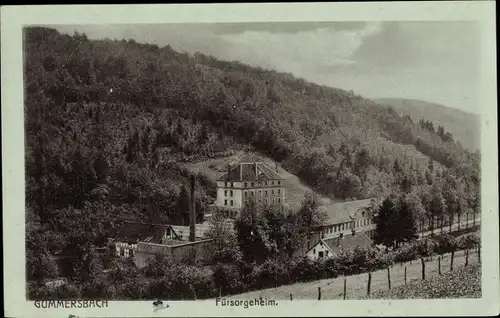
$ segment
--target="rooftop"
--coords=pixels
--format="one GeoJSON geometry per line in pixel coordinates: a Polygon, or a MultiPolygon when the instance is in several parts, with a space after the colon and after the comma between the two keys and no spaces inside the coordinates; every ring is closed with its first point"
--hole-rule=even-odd
{"type": "Polygon", "coordinates": [[[363,217],[363,212],[368,210],[372,203],[372,199],[366,199],[362,200],[359,200],[320,206],[318,208],[323,210],[327,213],[327,218],[325,221],[325,225],[332,225],[357,220],[363,217]]]}
{"type": "MultiPolygon", "coordinates": [[[[187,226],[173,225],[171,226],[175,232],[180,238],[182,240],[189,240],[190,227],[189,225],[187,226]]],[[[195,237],[198,238],[203,238],[205,237],[205,233],[209,230],[209,225],[207,224],[196,224],[195,231],[195,237]]]]}
{"type": "Polygon", "coordinates": [[[184,241],[174,241],[170,240],[165,244],[159,244],[147,242],[139,242],[137,246],[137,252],[140,252],[150,254],[167,254],[168,249],[174,249],[186,246],[198,244],[207,244],[213,242],[213,239],[204,239],[202,240],[198,240],[194,242],[184,241]]]}
{"type": "Polygon", "coordinates": [[[221,181],[255,181],[278,180],[283,180],[283,178],[276,170],[271,168],[263,162],[241,162],[235,166],[230,168],[228,172],[218,179],[221,181]]]}
{"type": "Polygon", "coordinates": [[[322,239],[323,244],[326,244],[331,251],[335,254],[339,254],[343,250],[348,250],[356,248],[354,247],[367,248],[373,246],[373,242],[363,231],[355,232],[355,235],[350,234],[329,238],[322,239]]]}
{"type": "MultiPolygon", "coordinates": [[[[136,243],[140,241],[155,243],[160,243],[163,236],[168,229],[172,230],[172,227],[169,225],[155,224],[151,224],[138,222],[131,222],[129,221],[124,224],[119,231],[114,240],[119,242],[136,243]]],[[[174,237],[176,236],[180,238],[174,230],[173,233],[174,237]]]]}

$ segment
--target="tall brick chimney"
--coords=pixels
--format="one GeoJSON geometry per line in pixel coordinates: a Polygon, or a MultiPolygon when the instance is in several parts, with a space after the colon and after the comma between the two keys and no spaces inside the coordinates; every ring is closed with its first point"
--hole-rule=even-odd
{"type": "Polygon", "coordinates": [[[189,241],[194,242],[196,239],[196,221],[195,190],[195,176],[191,174],[190,183],[190,203],[189,207],[190,219],[190,226],[189,241]]]}

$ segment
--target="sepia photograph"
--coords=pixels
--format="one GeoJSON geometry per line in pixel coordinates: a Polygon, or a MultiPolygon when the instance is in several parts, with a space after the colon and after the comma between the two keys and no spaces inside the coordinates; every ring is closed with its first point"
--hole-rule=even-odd
{"type": "Polygon", "coordinates": [[[483,299],[485,292],[483,282],[485,261],[498,267],[498,255],[484,253],[484,223],[498,220],[498,204],[492,219],[484,219],[484,145],[481,141],[482,118],[489,110],[483,103],[482,31],[479,21],[432,20],[366,21],[195,22],[173,23],[34,23],[21,26],[22,132],[19,145],[23,148],[24,211],[16,211],[24,221],[24,283],[25,299],[39,309],[72,309],[109,307],[114,301],[140,301],[149,303],[152,311],[167,314],[177,301],[210,303],[214,307],[260,307],[264,310],[302,301],[483,299]]]}

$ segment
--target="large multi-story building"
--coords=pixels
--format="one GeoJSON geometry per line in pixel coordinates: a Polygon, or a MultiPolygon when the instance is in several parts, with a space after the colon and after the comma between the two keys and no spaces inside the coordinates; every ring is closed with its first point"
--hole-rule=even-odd
{"type": "Polygon", "coordinates": [[[217,182],[217,198],[214,206],[225,213],[227,217],[236,218],[241,210],[249,200],[255,200],[257,203],[265,205],[285,205],[285,189],[283,177],[279,174],[277,165],[274,170],[264,163],[260,162],[243,162],[228,168],[228,172],[221,177],[217,182]]]}

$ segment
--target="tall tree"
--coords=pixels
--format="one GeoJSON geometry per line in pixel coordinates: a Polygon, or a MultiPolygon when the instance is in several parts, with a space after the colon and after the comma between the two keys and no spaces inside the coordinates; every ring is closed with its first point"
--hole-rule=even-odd
{"type": "Polygon", "coordinates": [[[376,227],[375,229],[374,242],[377,244],[382,244],[388,247],[394,246],[395,239],[394,226],[394,217],[396,213],[396,208],[391,198],[387,197],[382,203],[379,208],[378,212],[375,216],[374,219],[376,227]]]}
{"type": "Polygon", "coordinates": [[[248,200],[244,206],[235,222],[235,226],[237,238],[244,261],[248,263],[260,263],[266,260],[271,254],[272,247],[268,235],[265,230],[265,224],[262,212],[262,207],[254,200],[248,200]]]}
{"type": "Polygon", "coordinates": [[[442,193],[441,189],[437,186],[433,186],[431,195],[432,195],[431,201],[430,204],[430,213],[431,217],[430,221],[431,225],[431,235],[433,235],[435,226],[436,220],[442,220],[443,217],[446,212],[446,203],[442,194],[442,193]]]}
{"type": "Polygon", "coordinates": [[[415,220],[414,210],[412,208],[403,197],[399,202],[397,209],[397,221],[393,223],[397,225],[395,229],[391,229],[397,233],[395,239],[396,243],[396,247],[401,243],[413,241],[418,237],[417,232],[417,228],[415,220]]]}
{"type": "Polygon", "coordinates": [[[240,261],[242,259],[242,255],[235,231],[234,230],[234,224],[225,218],[222,211],[217,211],[213,214],[209,224],[209,229],[205,235],[209,238],[214,239],[214,251],[212,257],[212,261],[219,263],[232,263],[240,261]]]}
{"type": "Polygon", "coordinates": [[[186,187],[187,186],[182,185],[179,194],[176,205],[176,213],[174,222],[180,223],[181,225],[188,224],[189,224],[189,217],[190,199],[188,191],[186,187]]]}

